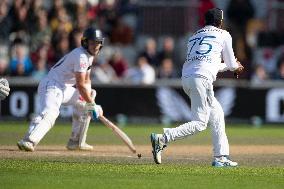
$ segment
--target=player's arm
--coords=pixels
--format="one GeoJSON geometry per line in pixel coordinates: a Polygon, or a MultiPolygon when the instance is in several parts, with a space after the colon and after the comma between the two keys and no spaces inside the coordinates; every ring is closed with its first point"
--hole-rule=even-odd
{"type": "Polygon", "coordinates": [[[227,65],[223,62],[222,62],[218,64],[218,72],[223,72],[228,70],[228,69],[227,65]]]}
{"type": "Polygon", "coordinates": [[[94,100],[91,95],[91,87],[90,72],[88,71],[86,72],[77,72],[75,73],[76,83],[76,87],[78,90],[80,94],[87,103],[94,103],[94,100]]]}
{"type": "Polygon", "coordinates": [[[242,72],[244,68],[239,61],[235,58],[232,46],[232,37],[228,34],[224,42],[223,52],[222,52],[224,63],[224,64],[221,63],[219,71],[226,71],[228,70],[233,71],[239,74],[240,73],[242,72]]]}
{"type": "MultiPolygon", "coordinates": [[[[220,62],[222,63],[219,63],[218,67],[219,65],[219,69],[218,72],[222,72],[230,70],[224,62],[220,62]]],[[[243,69],[243,67],[240,62],[236,59],[236,63],[238,64],[238,68],[235,70],[233,71],[237,72],[235,71],[241,68],[243,69]]]]}
{"type": "Polygon", "coordinates": [[[86,73],[86,80],[85,81],[88,88],[89,86],[90,91],[91,89],[91,72],[89,69],[86,73]]]}
{"type": "Polygon", "coordinates": [[[99,116],[103,115],[103,111],[101,106],[96,104],[94,101],[94,98],[91,93],[92,93],[91,85],[90,72],[91,71],[86,71],[88,72],[76,72],[75,74],[76,82],[76,86],[80,94],[87,103],[86,102],[85,109],[86,111],[90,112],[93,119],[98,119],[99,116]]]}

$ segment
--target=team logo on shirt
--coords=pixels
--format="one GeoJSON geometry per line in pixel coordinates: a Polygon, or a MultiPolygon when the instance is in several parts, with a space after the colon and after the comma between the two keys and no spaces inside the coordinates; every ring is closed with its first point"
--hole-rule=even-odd
{"type": "Polygon", "coordinates": [[[88,67],[88,63],[84,61],[80,61],[80,68],[85,69],[88,67]]]}

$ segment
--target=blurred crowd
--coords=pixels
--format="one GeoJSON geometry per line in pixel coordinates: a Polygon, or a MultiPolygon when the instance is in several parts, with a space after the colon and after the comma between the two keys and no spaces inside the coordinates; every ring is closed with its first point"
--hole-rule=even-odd
{"type": "Polygon", "coordinates": [[[174,42],[172,37],[166,37],[164,41],[164,47],[157,53],[156,42],[153,38],[146,39],[140,53],[133,47],[137,31],[138,13],[137,1],[125,0],[118,1],[114,0],[55,0],[51,1],[35,0],[3,0],[0,3],[0,72],[1,76],[26,76],[39,80],[43,78],[51,67],[65,54],[71,50],[81,45],[80,43],[83,32],[88,26],[94,26],[102,30],[106,38],[106,43],[99,57],[94,60],[94,66],[92,70],[92,74],[93,80],[97,80],[105,83],[116,82],[124,80],[139,84],[149,84],[154,82],[157,77],[168,77],[166,78],[178,77],[173,68],[173,56],[174,42]]]}
{"type": "MultiPolygon", "coordinates": [[[[280,17],[284,17],[284,9],[282,8],[284,4],[284,0],[227,0],[225,1],[219,1],[220,6],[220,3],[226,4],[224,11],[225,19],[224,28],[232,34],[234,52],[239,61],[245,66],[245,73],[240,76],[241,78],[250,80],[254,84],[260,84],[266,80],[284,80],[284,27],[281,26],[284,20],[280,17]],[[261,12],[265,12],[262,17],[256,17],[256,11],[261,12]],[[266,11],[262,10],[260,4],[264,4],[266,11]],[[272,25],[276,25],[276,27],[271,27],[272,25]]],[[[218,2],[213,0],[199,0],[199,7],[198,12],[199,18],[199,27],[203,26],[204,22],[201,16],[209,9],[218,6],[215,2],[218,2]]],[[[220,73],[221,77],[229,78],[233,77],[232,74],[227,72],[228,73],[220,73]]]]}
{"type": "MultiPolygon", "coordinates": [[[[139,35],[140,23],[143,19],[139,13],[138,0],[54,0],[50,1],[36,0],[1,0],[0,5],[0,76],[25,76],[40,80],[46,75],[48,71],[62,56],[80,45],[81,37],[85,28],[92,25],[102,30],[106,37],[106,43],[99,57],[94,60],[94,66],[92,70],[92,80],[107,83],[125,81],[140,84],[151,84],[158,78],[179,78],[184,57],[180,56],[180,52],[187,49],[177,49],[177,37],[185,36],[150,36],[144,37],[139,35]]],[[[249,0],[231,0],[226,9],[227,20],[225,26],[232,35],[234,42],[234,47],[236,55],[247,68],[247,72],[242,77],[258,83],[268,79],[284,79],[284,49],[280,46],[284,44],[283,32],[270,31],[264,20],[255,19],[255,8],[249,0]]],[[[198,0],[199,28],[204,24],[202,16],[207,10],[216,6],[213,0],[198,0]]],[[[225,73],[222,77],[233,77],[225,73]]]]}

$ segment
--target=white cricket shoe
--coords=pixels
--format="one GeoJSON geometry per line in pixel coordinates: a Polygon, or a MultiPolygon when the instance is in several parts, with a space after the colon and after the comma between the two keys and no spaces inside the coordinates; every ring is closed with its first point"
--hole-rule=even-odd
{"type": "Polygon", "coordinates": [[[82,144],[79,148],[79,150],[88,151],[92,151],[93,150],[93,146],[90,145],[86,143],[82,144]]]}
{"type": "Polygon", "coordinates": [[[156,164],[161,164],[162,154],[163,149],[167,146],[162,142],[161,143],[161,139],[163,136],[162,134],[158,134],[152,133],[150,136],[151,141],[152,145],[152,152],[154,160],[156,164]]]}
{"type": "Polygon", "coordinates": [[[236,162],[231,161],[227,156],[223,156],[219,157],[215,157],[214,161],[212,162],[212,166],[217,167],[234,167],[238,166],[238,163],[236,162]]]}
{"type": "Polygon", "coordinates": [[[80,150],[87,151],[91,151],[93,150],[93,146],[89,145],[90,144],[85,143],[80,146],[79,145],[79,141],[74,141],[70,139],[69,140],[66,147],[68,150],[80,150]]]}
{"type": "Polygon", "coordinates": [[[23,140],[21,140],[17,142],[17,145],[20,150],[33,152],[34,150],[34,144],[31,142],[23,140]]]}

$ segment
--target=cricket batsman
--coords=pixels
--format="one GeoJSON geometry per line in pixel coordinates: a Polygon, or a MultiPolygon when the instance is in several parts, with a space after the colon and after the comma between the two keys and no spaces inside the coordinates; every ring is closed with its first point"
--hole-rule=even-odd
{"type": "Polygon", "coordinates": [[[152,152],[155,163],[160,164],[163,149],[171,142],[180,139],[196,134],[206,129],[208,124],[212,131],[213,151],[214,156],[212,166],[219,167],[235,167],[239,163],[229,160],[229,145],[225,130],[225,126],[224,113],[220,104],[214,96],[213,85],[213,81],[215,81],[217,73],[229,70],[238,75],[242,72],[244,68],[239,61],[235,58],[232,46],[232,37],[228,32],[222,29],[223,17],[223,10],[216,8],[208,10],[205,14],[205,27],[197,31],[193,36],[189,38],[187,47],[188,47],[186,59],[182,71],[182,85],[185,92],[191,100],[192,120],[175,128],[164,128],[164,134],[158,134],[152,133],[150,137],[152,145],[152,152]]]}
{"type": "Polygon", "coordinates": [[[18,141],[17,145],[20,150],[27,151],[34,151],[36,146],[45,135],[53,126],[59,114],[59,109],[62,104],[73,106],[72,127],[72,133],[67,145],[67,149],[72,150],[91,150],[94,148],[86,143],[86,136],[91,117],[96,119],[104,113],[100,105],[96,105],[95,101],[96,91],[91,89],[91,83],[90,74],[94,56],[96,56],[104,45],[104,38],[101,31],[95,28],[91,27],[84,31],[81,41],[81,47],[76,48],[59,60],[51,69],[48,74],[39,84],[38,91],[40,102],[40,113],[34,117],[30,124],[28,131],[22,140],[18,141]]]}

